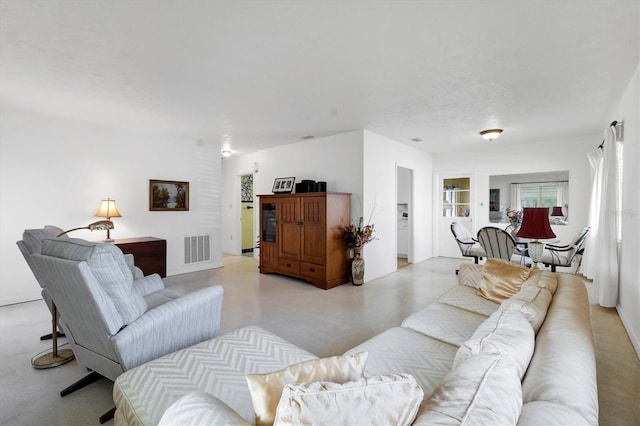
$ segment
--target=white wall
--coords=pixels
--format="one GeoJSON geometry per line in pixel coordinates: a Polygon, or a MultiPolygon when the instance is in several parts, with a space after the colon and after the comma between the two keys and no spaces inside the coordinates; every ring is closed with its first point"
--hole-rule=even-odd
{"type": "Polygon", "coordinates": [[[624,161],[622,223],[623,234],[622,239],[622,250],[620,262],[620,285],[618,311],[638,355],[640,356],[640,264],[639,260],[640,246],[640,104],[640,68],[639,66],[630,82],[619,104],[612,112],[607,122],[603,124],[603,128],[612,120],[624,120],[624,161]]]}
{"type": "MultiPolygon", "coordinates": [[[[331,192],[342,192],[351,193],[351,217],[360,217],[362,210],[362,148],[363,132],[359,130],[328,137],[314,139],[268,149],[245,155],[236,155],[223,160],[222,165],[222,200],[223,251],[232,254],[240,254],[240,193],[239,178],[241,174],[253,172],[257,162],[258,172],[254,174],[254,195],[271,194],[274,178],[295,176],[297,183],[304,179],[327,182],[327,190],[331,192]]],[[[254,233],[259,234],[258,215],[260,211],[256,202],[254,212],[254,233]]]]}
{"type": "MultiPolygon", "coordinates": [[[[98,219],[94,215],[102,198],[114,198],[123,217],[114,219],[113,238],[152,236],[167,239],[167,274],[172,275],[221,266],[221,227],[219,193],[220,177],[219,145],[163,135],[111,127],[3,107],[0,111],[0,188],[2,193],[0,208],[0,306],[40,298],[40,288],[15,244],[21,237],[24,229],[53,225],[68,229],[86,225],[98,219]],[[150,212],[148,208],[148,193],[149,179],[190,181],[190,210],[186,212],[150,212]],[[183,241],[184,235],[213,234],[212,261],[184,266],[183,241]]],[[[105,239],[105,232],[76,231],[71,236],[91,240],[105,239]]]]}
{"type": "Polygon", "coordinates": [[[364,165],[363,209],[365,221],[370,218],[375,225],[377,239],[365,246],[363,253],[366,262],[365,281],[370,281],[395,271],[397,267],[396,249],[397,241],[396,170],[398,166],[413,170],[412,208],[410,212],[411,224],[409,243],[410,262],[419,262],[433,256],[431,240],[433,195],[432,190],[433,162],[432,155],[372,132],[364,131],[364,138],[363,167],[364,165]]]}
{"type": "MultiPolygon", "coordinates": [[[[570,241],[587,223],[587,210],[590,192],[590,172],[586,153],[596,147],[601,142],[601,134],[577,138],[543,142],[527,147],[504,147],[508,142],[508,130],[501,136],[502,146],[492,146],[478,138],[479,150],[454,153],[441,153],[434,156],[436,183],[441,176],[448,175],[466,174],[472,176],[472,188],[476,191],[472,196],[472,208],[475,213],[475,233],[480,228],[486,226],[497,226],[489,222],[489,176],[494,175],[545,172],[569,170],[569,196],[570,216],[568,225],[552,225],[553,231],[561,241],[570,241]]],[[[450,234],[440,235],[437,216],[434,225],[434,233],[436,238],[453,238],[450,234]]]]}
{"type": "Polygon", "coordinates": [[[295,176],[297,181],[304,179],[327,181],[328,191],[352,193],[351,206],[351,215],[354,222],[361,216],[375,224],[378,239],[365,246],[364,253],[366,264],[365,281],[370,281],[396,270],[397,219],[396,214],[396,165],[414,170],[414,183],[413,205],[416,212],[413,224],[416,237],[412,246],[413,261],[418,262],[432,256],[430,240],[431,216],[432,159],[431,155],[368,131],[360,130],[273,148],[242,156],[234,156],[224,160],[222,168],[223,182],[222,196],[223,214],[222,220],[224,232],[223,251],[238,255],[239,215],[239,175],[252,170],[257,162],[259,171],[254,176],[255,194],[270,194],[274,178],[278,177],[295,176]]]}

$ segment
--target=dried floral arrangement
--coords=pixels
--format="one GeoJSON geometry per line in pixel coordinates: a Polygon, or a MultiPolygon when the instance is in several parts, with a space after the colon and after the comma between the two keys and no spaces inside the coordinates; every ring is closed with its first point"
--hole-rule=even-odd
{"type": "Polygon", "coordinates": [[[507,210],[506,214],[508,221],[509,219],[510,224],[517,228],[521,224],[522,220],[522,211],[520,211],[514,210],[509,207],[507,210]]]}
{"type": "Polygon", "coordinates": [[[357,224],[352,224],[344,228],[343,233],[343,237],[347,244],[347,249],[351,249],[355,247],[362,247],[367,243],[375,239],[374,233],[375,229],[373,224],[368,224],[363,226],[363,218],[360,217],[357,224]]]}

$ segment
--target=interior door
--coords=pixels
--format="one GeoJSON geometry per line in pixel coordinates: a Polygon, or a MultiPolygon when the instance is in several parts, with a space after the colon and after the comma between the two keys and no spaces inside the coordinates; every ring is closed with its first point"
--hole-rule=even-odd
{"type": "Polygon", "coordinates": [[[454,239],[451,229],[451,224],[454,222],[462,223],[471,233],[475,235],[474,226],[474,221],[472,179],[470,175],[454,175],[443,177],[440,182],[440,208],[438,212],[440,220],[439,235],[439,256],[450,257],[462,257],[460,250],[454,239]]]}

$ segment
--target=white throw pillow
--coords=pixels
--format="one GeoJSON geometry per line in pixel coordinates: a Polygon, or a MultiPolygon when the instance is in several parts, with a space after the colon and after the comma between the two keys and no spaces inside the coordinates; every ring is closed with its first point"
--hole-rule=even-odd
{"type": "Polygon", "coordinates": [[[535,337],[533,329],[526,317],[519,311],[500,310],[495,312],[478,327],[470,339],[464,342],[459,348],[454,359],[453,370],[463,361],[481,353],[487,354],[504,355],[509,357],[517,364],[520,380],[524,376],[534,351],[535,343],[535,337]]]}
{"type": "Polygon", "coordinates": [[[281,370],[270,373],[260,374],[248,374],[246,377],[256,415],[256,426],[272,425],[275,418],[277,407],[281,397],[283,388],[288,384],[323,381],[329,381],[339,383],[343,383],[360,379],[363,375],[366,362],[369,352],[361,352],[356,354],[345,356],[337,356],[328,358],[306,361],[291,365],[281,370]]]}
{"type": "Polygon", "coordinates": [[[519,311],[523,313],[533,328],[536,335],[545,320],[547,311],[552,300],[551,292],[546,288],[535,286],[529,286],[524,288],[516,294],[501,304],[499,310],[510,310],[519,311]]]}
{"type": "Polygon", "coordinates": [[[550,272],[551,271],[537,270],[537,269],[531,271],[529,278],[523,283],[521,289],[523,289],[529,286],[535,286],[545,288],[550,291],[552,297],[556,291],[558,286],[556,273],[550,272]]]}
{"type": "Polygon", "coordinates": [[[483,273],[484,265],[475,264],[471,263],[465,262],[460,264],[458,272],[458,284],[474,288],[479,288],[481,280],[483,273]]]}
{"type": "Polygon", "coordinates": [[[217,398],[210,394],[203,392],[195,392],[179,399],[166,410],[159,422],[157,426],[188,426],[205,425],[228,426],[250,426],[239,414],[217,398]]]}
{"type": "Polygon", "coordinates": [[[497,355],[480,354],[461,362],[456,369],[446,376],[441,383],[434,391],[430,398],[425,401],[421,410],[413,424],[415,426],[448,425],[516,425],[522,408],[522,389],[517,367],[509,357],[497,355]]]}
{"type": "Polygon", "coordinates": [[[410,425],[415,418],[424,396],[423,391],[413,376],[406,374],[391,374],[382,376],[363,378],[357,381],[340,384],[328,382],[317,382],[284,386],[283,393],[277,408],[277,413],[274,425],[392,425],[410,425]]]}

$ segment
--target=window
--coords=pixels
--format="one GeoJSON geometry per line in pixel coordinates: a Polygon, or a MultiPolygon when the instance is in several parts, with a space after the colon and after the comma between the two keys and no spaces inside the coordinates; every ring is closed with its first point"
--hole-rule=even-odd
{"type": "Polygon", "coordinates": [[[521,207],[547,207],[552,208],[555,206],[562,206],[562,201],[559,196],[559,187],[557,182],[546,182],[544,183],[521,184],[520,191],[520,203],[521,207]]]}

